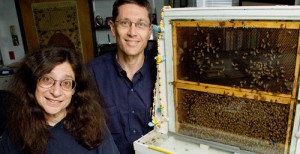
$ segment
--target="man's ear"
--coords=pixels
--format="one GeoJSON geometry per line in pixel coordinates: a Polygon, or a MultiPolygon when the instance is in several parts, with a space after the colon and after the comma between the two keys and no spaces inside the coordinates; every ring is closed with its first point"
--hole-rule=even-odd
{"type": "Polygon", "coordinates": [[[116,35],[115,34],[115,25],[113,21],[111,19],[108,23],[110,27],[110,29],[112,33],[112,34],[115,38],[116,35]]]}
{"type": "Polygon", "coordinates": [[[149,38],[148,38],[149,40],[152,34],[153,30],[152,25],[151,28],[149,28],[148,34],[149,38]]]}

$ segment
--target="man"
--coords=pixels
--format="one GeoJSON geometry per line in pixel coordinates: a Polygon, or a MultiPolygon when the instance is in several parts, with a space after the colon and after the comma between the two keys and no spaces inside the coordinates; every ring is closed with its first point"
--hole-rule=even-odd
{"type": "Polygon", "coordinates": [[[147,125],[151,120],[151,109],[153,101],[153,91],[156,75],[156,71],[155,58],[156,52],[145,50],[152,31],[151,20],[151,8],[149,2],[145,0],[116,0],[113,6],[112,20],[109,24],[113,35],[116,39],[117,47],[116,51],[105,54],[88,63],[88,66],[96,80],[99,90],[104,97],[106,105],[106,110],[108,114],[109,121],[108,125],[120,152],[123,154],[134,154],[133,142],[153,129],[147,125]]]}

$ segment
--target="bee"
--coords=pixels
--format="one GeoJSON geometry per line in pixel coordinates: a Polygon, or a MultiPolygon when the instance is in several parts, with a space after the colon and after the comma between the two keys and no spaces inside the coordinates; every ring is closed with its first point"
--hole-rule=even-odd
{"type": "Polygon", "coordinates": [[[258,55],[260,53],[258,49],[255,49],[255,51],[258,55]]]}
{"type": "Polygon", "coordinates": [[[272,54],[275,52],[274,49],[272,49],[270,50],[272,54]]]}
{"type": "Polygon", "coordinates": [[[221,43],[222,41],[222,39],[220,38],[218,38],[218,43],[221,43]]]}
{"type": "Polygon", "coordinates": [[[236,67],[237,66],[239,65],[232,62],[232,66],[236,67]]]}
{"type": "Polygon", "coordinates": [[[281,46],[281,44],[278,44],[277,47],[280,48],[281,46]]]}
{"type": "Polygon", "coordinates": [[[210,37],[209,33],[206,37],[206,40],[209,41],[210,37]]]}

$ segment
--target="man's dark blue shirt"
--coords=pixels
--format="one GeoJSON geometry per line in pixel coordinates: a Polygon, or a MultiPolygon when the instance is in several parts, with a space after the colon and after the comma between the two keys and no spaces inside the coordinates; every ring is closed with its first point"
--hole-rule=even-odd
{"type": "Polygon", "coordinates": [[[156,62],[154,58],[156,56],[156,52],[145,50],[145,60],[141,69],[134,74],[132,81],[127,77],[126,72],[121,67],[117,61],[116,56],[116,51],[110,52],[96,58],[92,61],[88,63],[88,66],[97,83],[98,88],[105,100],[105,107],[108,114],[108,126],[111,132],[115,142],[121,154],[130,154],[134,153],[133,146],[133,142],[153,129],[147,125],[151,120],[151,109],[153,101],[153,90],[156,78],[156,62]]]}

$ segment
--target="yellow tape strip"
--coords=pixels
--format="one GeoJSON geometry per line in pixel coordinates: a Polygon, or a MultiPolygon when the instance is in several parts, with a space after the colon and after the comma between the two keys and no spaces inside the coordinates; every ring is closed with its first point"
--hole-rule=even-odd
{"type": "Polygon", "coordinates": [[[162,153],[167,154],[174,154],[171,152],[166,150],[153,146],[148,146],[148,148],[162,153]]]}

